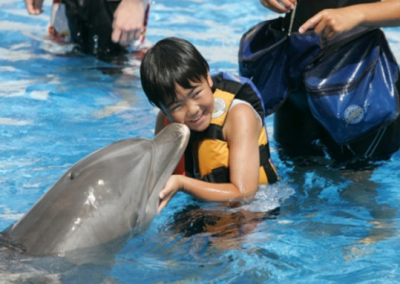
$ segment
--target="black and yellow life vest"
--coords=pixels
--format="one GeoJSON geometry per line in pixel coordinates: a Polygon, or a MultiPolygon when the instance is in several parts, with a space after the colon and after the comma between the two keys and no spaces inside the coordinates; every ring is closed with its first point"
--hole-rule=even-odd
{"type": "MultiPolygon", "coordinates": [[[[203,133],[193,133],[196,138],[192,139],[185,156],[185,167],[186,175],[198,178],[209,182],[222,183],[230,182],[229,169],[229,151],[227,142],[223,136],[222,130],[229,110],[232,103],[235,98],[246,101],[251,104],[256,111],[260,114],[260,117],[264,118],[264,113],[260,103],[260,99],[249,86],[244,87],[240,83],[213,77],[214,85],[214,111],[210,125],[203,133]],[[197,145],[197,150],[193,149],[193,145],[197,145]],[[248,88],[248,90],[243,91],[243,88],[248,88]],[[224,90],[219,88],[223,86],[224,90]],[[199,158],[192,158],[194,156],[199,158]]],[[[258,141],[260,152],[260,160],[259,183],[264,184],[272,183],[277,181],[277,176],[276,171],[271,161],[267,134],[263,123],[263,126],[258,141]]]]}

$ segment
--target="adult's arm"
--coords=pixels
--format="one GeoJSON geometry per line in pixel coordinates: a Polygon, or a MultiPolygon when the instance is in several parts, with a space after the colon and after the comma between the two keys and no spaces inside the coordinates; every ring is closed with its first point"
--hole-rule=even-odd
{"type": "Polygon", "coordinates": [[[42,13],[44,11],[42,10],[43,2],[45,0],[25,0],[26,8],[29,14],[33,15],[37,15],[42,13]]]}
{"type": "Polygon", "coordinates": [[[123,45],[128,44],[132,41],[140,38],[144,25],[145,9],[144,5],[143,0],[122,0],[118,6],[114,14],[113,27],[112,40],[117,43],[117,42],[123,45]]]}
{"type": "Polygon", "coordinates": [[[351,6],[335,9],[327,9],[318,13],[306,22],[299,28],[299,32],[303,33],[309,29],[314,29],[315,33],[316,33],[327,39],[331,39],[339,34],[352,29],[360,25],[374,27],[383,27],[396,26],[400,25],[400,0],[388,0],[379,2],[353,5],[351,6]]]}

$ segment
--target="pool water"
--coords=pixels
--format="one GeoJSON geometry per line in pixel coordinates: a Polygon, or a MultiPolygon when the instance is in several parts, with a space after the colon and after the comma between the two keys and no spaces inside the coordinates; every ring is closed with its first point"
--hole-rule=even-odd
{"type": "MultiPolygon", "coordinates": [[[[229,208],[219,204],[197,202],[185,194],[178,193],[146,232],[132,239],[115,257],[112,264],[78,266],[58,264],[58,259],[34,259],[0,250],[0,283],[339,283],[400,283],[400,239],[399,235],[400,221],[398,209],[400,202],[400,152],[395,153],[390,160],[381,163],[372,171],[341,171],[325,166],[327,161],[316,160],[311,163],[298,163],[282,159],[273,138],[272,117],[267,117],[266,122],[271,142],[272,157],[281,178],[280,183],[260,189],[254,201],[246,205],[229,208]]],[[[34,17],[26,14],[24,0],[0,0],[0,158],[0,231],[17,221],[76,161],[92,152],[115,141],[130,137],[152,138],[157,110],[147,102],[141,87],[137,68],[127,66],[122,74],[113,74],[114,66],[84,55],[60,56],[44,51],[44,38],[50,12],[50,2],[46,0],[44,14],[34,17]]],[[[167,36],[183,37],[195,44],[208,61],[212,72],[224,71],[238,73],[237,57],[239,37],[257,22],[277,16],[262,7],[258,0],[243,1],[233,0],[157,0],[151,7],[147,37],[152,43],[167,36]]],[[[400,61],[400,28],[387,28],[386,32],[396,57],[400,61]]]]}

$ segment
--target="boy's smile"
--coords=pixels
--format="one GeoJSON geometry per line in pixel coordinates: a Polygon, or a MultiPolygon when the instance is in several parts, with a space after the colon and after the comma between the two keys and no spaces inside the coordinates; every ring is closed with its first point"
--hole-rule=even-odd
{"type": "Polygon", "coordinates": [[[166,106],[164,110],[170,120],[177,122],[186,124],[190,129],[199,132],[204,131],[209,126],[212,116],[214,104],[214,100],[213,93],[211,89],[213,83],[210,75],[208,73],[207,78],[202,78],[201,82],[192,82],[191,84],[192,88],[186,89],[176,84],[176,101],[166,101],[166,106]]]}

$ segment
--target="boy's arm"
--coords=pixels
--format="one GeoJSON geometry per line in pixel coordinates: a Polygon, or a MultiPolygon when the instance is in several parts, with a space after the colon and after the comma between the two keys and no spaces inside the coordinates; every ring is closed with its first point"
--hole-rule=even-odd
{"type": "Polygon", "coordinates": [[[373,3],[359,4],[336,9],[327,9],[320,12],[311,18],[299,28],[299,32],[303,33],[309,29],[314,29],[315,32],[325,38],[331,39],[339,34],[352,29],[358,26],[385,27],[390,26],[396,26],[400,25],[400,0],[387,0],[373,3]]]}
{"type": "Polygon", "coordinates": [[[245,200],[254,196],[259,186],[259,174],[260,162],[258,140],[259,134],[262,127],[253,110],[249,105],[239,104],[230,109],[223,131],[229,146],[229,153],[230,183],[211,183],[198,180],[184,176],[174,175],[169,179],[166,185],[160,194],[159,211],[166,206],[169,201],[178,190],[188,193],[198,199],[205,201],[215,201],[220,202],[238,200],[245,200]]]}

